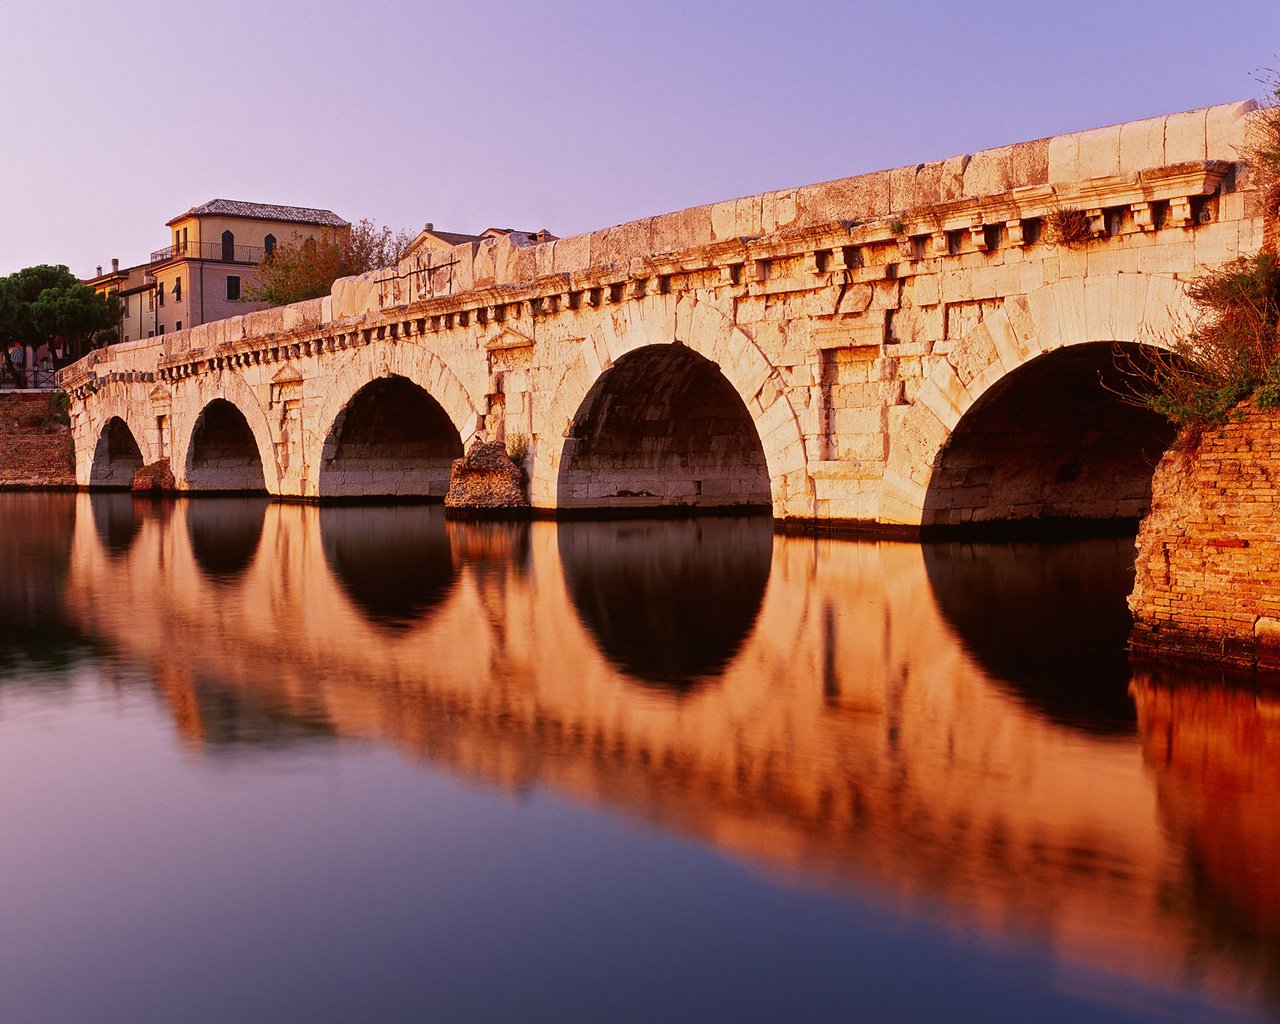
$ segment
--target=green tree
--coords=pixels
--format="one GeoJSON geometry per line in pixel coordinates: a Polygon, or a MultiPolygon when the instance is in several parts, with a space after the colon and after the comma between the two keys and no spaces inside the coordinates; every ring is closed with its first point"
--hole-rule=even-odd
{"type": "Polygon", "coordinates": [[[246,287],[244,297],[247,301],[264,302],[276,306],[322,297],[329,294],[333,283],[337,278],[362,274],[394,265],[409,240],[408,233],[376,226],[366,218],[346,229],[324,233],[318,237],[302,237],[296,234],[292,241],[277,244],[272,254],[265,258],[246,287]]]}
{"type": "Polygon", "coordinates": [[[119,323],[122,313],[119,300],[113,296],[101,296],[78,281],[66,266],[36,265],[0,278],[0,341],[3,345],[5,362],[14,380],[22,386],[28,384],[27,367],[15,365],[11,351],[15,345],[37,347],[56,338],[63,338],[66,357],[81,356],[95,336],[119,323]]]}

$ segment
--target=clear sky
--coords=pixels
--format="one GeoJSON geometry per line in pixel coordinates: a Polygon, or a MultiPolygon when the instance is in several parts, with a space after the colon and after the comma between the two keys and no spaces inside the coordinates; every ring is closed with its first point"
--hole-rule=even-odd
{"type": "Polygon", "coordinates": [[[272,1],[156,4],[130,0],[0,0],[0,274],[39,262],[64,263],[84,277],[114,257],[131,266],[169,242],[165,220],[214,197],[330,208],[344,216],[417,231],[426,221],[459,232],[509,225],[564,235],[697,204],[1262,94],[1255,74],[1280,62],[1280,0],[1126,0],[917,2],[806,0],[595,0],[272,1]]]}

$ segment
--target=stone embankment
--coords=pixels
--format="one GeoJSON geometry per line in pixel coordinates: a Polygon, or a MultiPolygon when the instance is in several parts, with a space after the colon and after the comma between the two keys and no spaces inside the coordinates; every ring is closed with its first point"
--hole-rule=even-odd
{"type": "Polygon", "coordinates": [[[1226,425],[1206,430],[1197,442],[1172,448],[1162,460],[1154,476],[1151,513],[1143,520],[1138,539],[1137,575],[1130,603],[1135,621],[1131,647],[1137,655],[1164,658],[1182,658],[1280,672],[1280,411],[1245,406],[1226,425]]]}
{"type": "Polygon", "coordinates": [[[69,426],[58,421],[53,396],[46,392],[14,392],[0,394],[0,489],[35,488],[75,488],[73,441],[69,426]]]}

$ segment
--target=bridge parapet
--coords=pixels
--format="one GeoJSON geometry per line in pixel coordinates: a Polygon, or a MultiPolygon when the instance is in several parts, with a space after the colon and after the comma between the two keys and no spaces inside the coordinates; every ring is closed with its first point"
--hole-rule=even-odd
{"type": "MultiPolygon", "coordinates": [[[[1183,306],[1181,279],[1261,244],[1261,210],[1239,157],[1253,104],[1241,103],[1005,147],[965,156],[704,206],[540,244],[500,237],[334,284],[331,296],[122,346],[63,371],[80,451],[92,453],[109,411],[154,437],[153,449],[175,455],[180,487],[195,418],[211,399],[235,393],[266,460],[267,488],[286,497],[324,497],[317,478],[336,441],[337,419],[358,387],[388,376],[404,376],[443,405],[461,440],[521,433],[531,440],[533,504],[547,509],[608,499],[615,505],[730,503],[745,468],[724,479],[704,467],[684,491],[664,489],[659,464],[689,467],[726,444],[700,428],[680,442],[702,452],[666,450],[642,467],[619,449],[574,479],[602,478],[599,494],[566,487],[566,466],[581,460],[593,391],[619,361],[652,346],[681,344],[694,358],[710,360],[737,393],[761,446],[775,514],[916,525],[926,516],[927,493],[956,424],[991,387],[1040,354],[1071,344],[1149,341],[1183,306]],[[157,428],[152,402],[174,412],[157,428]]],[[[646,419],[669,420],[677,412],[659,400],[646,419]]],[[[1016,514],[1045,514],[1042,494],[1016,514]]],[[[77,470],[87,484],[92,458],[83,456],[77,470]]]]}

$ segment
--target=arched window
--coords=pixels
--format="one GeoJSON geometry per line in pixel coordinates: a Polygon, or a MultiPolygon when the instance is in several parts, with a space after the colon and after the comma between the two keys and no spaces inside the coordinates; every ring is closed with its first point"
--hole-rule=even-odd
{"type": "Polygon", "coordinates": [[[276,243],[276,239],[274,235],[269,233],[264,237],[264,251],[266,256],[271,256],[274,251],[276,243]]]}
{"type": "Polygon", "coordinates": [[[225,230],[221,235],[222,261],[227,262],[233,262],[235,258],[235,242],[233,233],[229,230],[225,230]]]}

